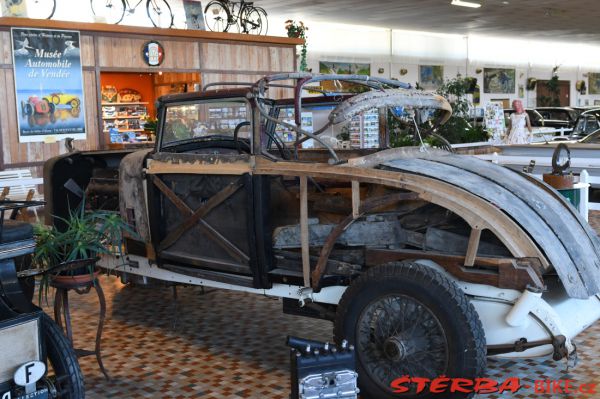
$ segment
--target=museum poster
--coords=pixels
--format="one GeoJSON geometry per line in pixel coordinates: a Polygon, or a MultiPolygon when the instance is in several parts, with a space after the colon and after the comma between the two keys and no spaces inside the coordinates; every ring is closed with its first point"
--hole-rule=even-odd
{"type": "Polygon", "coordinates": [[[78,31],[20,28],[12,28],[13,59],[15,82],[19,142],[36,142],[40,141],[51,142],[69,137],[76,139],[85,139],[86,134],[85,125],[82,70],[80,52],[80,35],[78,31]]]}

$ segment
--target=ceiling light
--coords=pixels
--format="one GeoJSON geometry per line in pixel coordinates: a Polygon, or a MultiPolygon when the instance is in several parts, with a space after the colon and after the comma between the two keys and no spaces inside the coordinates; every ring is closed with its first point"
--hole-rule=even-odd
{"type": "Polygon", "coordinates": [[[451,5],[467,7],[474,8],[478,8],[482,6],[480,5],[482,4],[473,2],[460,0],[452,0],[451,3],[451,5]]]}

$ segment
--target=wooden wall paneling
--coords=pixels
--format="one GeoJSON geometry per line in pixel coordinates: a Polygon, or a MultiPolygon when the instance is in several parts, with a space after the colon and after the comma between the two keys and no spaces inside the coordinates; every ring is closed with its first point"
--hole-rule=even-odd
{"type": "Polygon", "coordinates": [[[0,91],[3,95],[3,99],[5,100],[5,106],[0,108],[2,115],[2,134],[3,156],[5,166],[11,163],[18,162],[18,153],[19,149],[18,147],[17,116],[15,106],[15,89],[12,69],[2,69],[2,75],[0,91]]]}
{"type": "Polygon", "coordinates": [[[84,71],[83,76],[85,107],[86,133],[86,141],[80,140],[75,142],[76,149],[94,150],[100,148],[100,143],[102,143],[104,134],[98,124],[97,112],[98,108],[98,100],[99,96],[97,92],[96,77],[95,71],[84,71]]]}
{"type": "MultiPolygon", "coordinates": [[[[202,84],[205,85],[209,83],[222,82],[247,82],[254,83],[260,79],[265,75],[259,74],[214,73],[205,73],[201,75],[203,79],[202,84]]],[[[293,89],[277,88],[273,88],[268,93],[269,97],[274,99],[291,98],[293,95],[293,89]]],[[[277,83],[290,84],[293,82],[283,81],[277,83]]],[[[215,86],[210,89],[223,88],[223,86],[215,86]]],[[[234,86],[226,86],[229,88],[236,87],[234,86]]]]}
{"type": "Polygon", "coordinates": [[[83,33],[80,37],[81,42],[80,45],[82,66],[86,67],[91,66],[95,66],[94,47],[94,43],[93,36],[89,35],[83,35],[83,33]]]}
{"type": "Polygon", "coordinates": [[[136,39],[120,37],[98,37],[97,42],[100,67],[117,68],[137,69],[141,71],[157,71],[161,69],[199,69],[199,54],[198,43],[191,41],[160,41],[165,51],[165,55],[163,63],[158,67],[150,67],[144,62],[142,54],[142,48],[147,39],[136,39]]]}
{"type": "Polygon", "coordinates": [[[7,64],[12,65],[12,47],[11,36],[10,31],[0,31],[0,64],[7,64]]]}
{"type": "Polygon", "coordinates": [[[259,71],[263,72],[272,71],[278,71],[271,68],[272,48],[279,48],[274,46],[258,45],[226,44],[224,43],[200,43],[200,65],[201,69],[206,70],[240,71],[259,71]]]}

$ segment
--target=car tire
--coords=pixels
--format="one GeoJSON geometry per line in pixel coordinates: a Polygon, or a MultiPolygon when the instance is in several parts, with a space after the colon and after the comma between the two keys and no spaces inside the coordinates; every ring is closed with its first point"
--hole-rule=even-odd
{"type": "Polygon", "coordinates": [[[54,105],[59,105],[60,103],[60,97],[57,95],[52,95],[51,99],[51,103],[56,104],[54,105]]]}
{"type": "Polygon", "coordinates": [[[72,108],[74,109],[79,108],[80,104],[80,100],[76,99],[72,99],[69,103],[72,108]]]}
{"type": "MultiPolygon", "coordinates": [[[[433,378],[443,375],[450,378],[476,379],[483,376],[486,364],[486,344],[484,331],[476,310],[459,287],[441,273],[429,267],[414,262],[394,262],[372,268],[355,280],[345,292],[338,306],[334,328],[335,339],[338,344],[345,339],[355,346],[357,355],[357,371],[359,375],[359,384],[363,398],[382,399],[408,397],[418,399],[438,398],[441,394],[433,394],[427,389],[419,393],[413,386],[407,385],[413,391],[406,393],[393,392],[390,382],[403,376],[433,378]]],[[[473,394],[447,392],[441,395],[446,399],[470,398],[473,394]]]]}
{"type": "Polygon", "coordinates": [[[23,110],[24,114],[30,116],[28,115],[33,115],[34,111],[34,109],[32,105],[28,103],[27,103],[23,105],[23,110]]]}
{"type": "Polygon", "coordinates": [[[70,342],[65,336],[60,328],[48,315],[44,313],[42,319],[45,346],[48,360],[51,364],[54,376],[49,377],[49,380],[56,389],[57,393],[57,398],[64,399],[82,399],[85,397],[84,388],[84,379],[74,350],[70,342]]]}

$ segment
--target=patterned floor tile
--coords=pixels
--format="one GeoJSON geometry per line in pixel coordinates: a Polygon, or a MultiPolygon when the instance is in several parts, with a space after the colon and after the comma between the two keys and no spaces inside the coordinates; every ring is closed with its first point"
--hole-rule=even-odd
{"type": "MultiPolygon", "coordinates": [[[[189,398],[220,399],[224,398],[287,399],[289,395],[289,362],[285,339],[288,334],[324,341],[332,340],[332,324],[328,322],[281,314],[281,300],[248,294],[195,287],[179,287],[177,303],[173,299],[172,289],[167,287],[124,286],[114,277],[102,276],[101,281],[107,297],[107,318],[103,338],[103,360],[112,380],[105,381],[93,357],[81,358],[80,362],[85,378],[87,397],[91,399],[112,398],[189,398]]],[[[555,362],[548,358],[516,360],[489,360],[487,376],[501,380],[515,376],[530,384],[535,380],[572,379],[575,384],[600,383],[600,323],[596,323],[577,338],[579,365],[566,371],[565,362],[555,362]]],[[[91,349],[94,341],[98,306],[94,293],[82,296],[70,295],[76,347],[91,349]]],[[[600,397],[600,392],[594,395],[537,394],[531,389],[525,389],[514,395],[479,395],[485,399],[526,398],[594,399],[600,397]]],[[[600,229],[600,211],[592,216],[592,225],[600,229]]]]}

